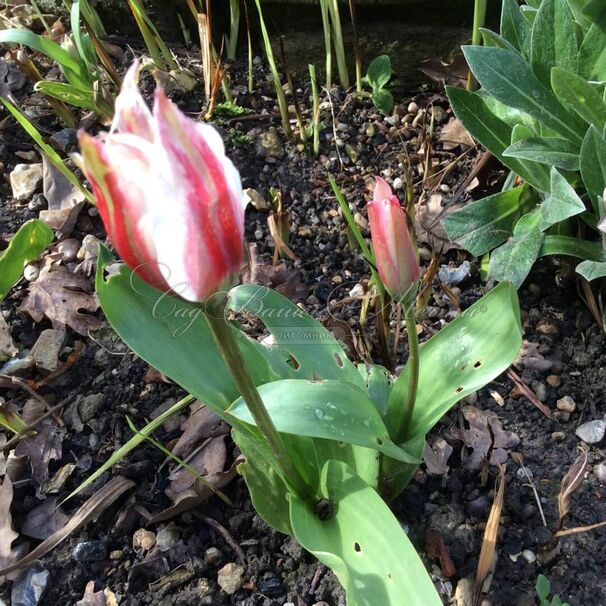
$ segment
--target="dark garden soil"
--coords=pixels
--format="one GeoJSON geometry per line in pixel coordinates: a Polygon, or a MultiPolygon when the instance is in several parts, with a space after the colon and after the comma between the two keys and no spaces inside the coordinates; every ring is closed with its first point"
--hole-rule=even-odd
{"type": "MultiPolygon", "coordinates": [[[[533,587],[540,572],[550,577],[553,591],[575,606],[606,605],[604,530],[575,534],[553,546],[550,533],[558,527],[557,501],[561,479],[579,454],[576,428],[587,421],[601,420],[606,412],[606,352],[604,338],[579,297],[569,267],[546,262],[537,268],[520,291],[526,347],[515,368],[522,379],[554,414],[553,421],[533,405],[505,374],[451,411],[438,425],[428,441],[443,451],[445,442],[453,448],[444,474],[423,464],[407,490],[392,507],[432,572],[445,603],[465,604],[461,579],[474,577],[498,468],[485,461],[498,450],[491,432],[464,443],[465,410],[490,411],[511,434],[505,453],[507,480],[494,573],[486,584],[485,604],[510,606],[535,604],[533,587]],[[429,560],[425,543],[435,546],[441,536],[451,560],[429,560]],[[545,527],[531,484],[512,453],[521,453],[547,521],[545,527]]],[[[240,93],[236,101],[250,112],[240,116],[219,115],[215,118],[247,188],[254,188],[266,201],[269,187],[280,189],[291,224],[289,247],[296,258],[283,261],[288,271],[271,271],[274,246],[267,229],[268,210],[258,203],[247,211],[247,241],[255,246],[255,276],[281,284],[278,288],[332,328],[350,327],[354,335],[359,334],[356,305],[340,303],[369,278],[361,256],[349,248],[345,224],[326,176],[333,173],[365,232],[365,205],[372,176],[383,175],[402,196],[408,166],[415,186],[423,261],[427,267],[432,250],[442,254],[443,271],[433,284],[422,340],[456,315],[453,298],[465,309],[483,292],[476,261],[442,241],[436,219],[445,204],[476,198],[497,187],[503,175],[491,164],[459,191],[479,159],[479,152],[459,142],[445,144],[444,130],[453,117],[437,84],[397,97],[393,116],[383,117],[369,103],[335,90],[323,98],[321,150],[317,160],[283,140],[272,89],[262,68],[257,65],[255,94],[240,93]],[[469,274],[453,271],[471,260],[469,274]],[[449,298],[439,284],[448,281],[449,298]]],[[[19,587],[29,587],[49,571],[41,604],[48,606],[76,604],[91,580],[95,591],[112,590],[121,605],[189,605],[338,606],[345,601],[335,577],[288,537],[273,533],[253,511],[242,479],[236,479],[223,490],[235,503],[229,508],[216,497],[167,521],[148,524],[150,517],[171,504],[165,493],[173,466],[155,446],[145,442],[80,494],[61,506],[68,515],[117,473],[137,483],[95,521],[84,525],[16,581],[19,587]],[[218,570],[234,583],[231,596],[218,586],[218,570]]],[[[126,416],[140,428],[185,394],[126,350],[98,312],[101,327],[85,337],[69,329],[60,357],[65,372],[36,388],[49,405],[66,402],[45,424],[45,451],[21,465],[12,460],[15,492],[11,508],[14,527],[33,548],[38,542],[21,532],[29,511],[53,498],[43,526],[51,526],[55,507],[132,435],[126,416]],[[70,471],[59,481],[54,474],[68,466],[70,471]]],[[[40,208],[30,200],[14,202],[7,176],[18,162],[40,161],[38,152],[10,119],[4,123],[0,153],[5,175],[0,205],[0,242],[3,246],[23,221],[38,216],[40,208]]],[[[598,444],[590,447],[587,478],[572,499],[567,527],[584,526],[606,520],[606,454],[598,444]]],[[[42,330],[52,326],[47,319],[37,323],[19,309],[29,285],[23,280],[3,304],[4,314],[21,357],[34,345],[42,330]]],[[[49,136],[61,128],[27,86],[15,94],[49,136]]],[[[84,208],[70,237],[81,241],[87,233],[104,239],[102,226],[94,208],[84,208]]],[[[162,444],[174,442],[181,434],[187,410],[154,433],[162,444]]],[[[7,405],[20,413],[25,405],[35,407],[20,384],[2,390],[7,405]]],[[[194,114],[200,111],[201,89],[172,95],[183,109],[194,114]]],[[[28,368],[16,374],[31,384],[49,374],[28,368]]],[[[309,116],[308,90],[297,94],[303,110],[309,116]]],[[[10,604],[11,584],[2,585],[0,596],[10,604]]],[[[228,466],[237,454],[227,438],[228,466]]],[[[243,85],[246,79],[234,68],[234,84],[243,85]]],[[[146,76],[143,86],[150,91],[154,81],[146,76]]],[[[397,363],[406,361],[403,349],[397,363]]]]}

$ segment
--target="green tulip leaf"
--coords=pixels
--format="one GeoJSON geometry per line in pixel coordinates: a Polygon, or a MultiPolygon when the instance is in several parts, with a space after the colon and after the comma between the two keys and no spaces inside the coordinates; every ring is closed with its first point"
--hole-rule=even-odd
{"type": "MultiPolygon", "coordinates": [[[[407,439],[414,440],[425,436],[448,410],[459,400],[483,387],[507,369],[519,352],[522,340],[517,292],[511,284],[501,283],[471,306],[459,317],[454,320],[420,347],[420,366],[417,398],[407,439]]],[[[396,409],[403,405],[406,396],[410,370],[408,364],[392,387],[387,422],[391,435],[396,435],[396,428],[390,424],[390,420],[398,417],[396,409]]]]}
{"type": "Polygon", "coordinates": [[[295,496],[290,495],[290,519],[294,535],[300,544],[334,572],[345,589],[348,604],[358,606],[400,605],[415,606],[440,606],[442,603],[422,562],[398,521],[380,496],[350,468],[342,462],[331,460],[323,466],[320,493],[333,506],[334,514],[328,519],[322,520],[303,502],[295,496]]]}
{"type": "Polygon", "coordinates": [[[17,282],[21,276],[25,265],[40,256],[53,239],[54,235],[52,229],[42,221],[37,219],[32,219],[23,224],[10,241],[8,247],[0,253],[0,302],[4,299],[10,290],[17,282]]]}
{"type": "MultiPolygon", "coordinates": [[[[259,387],[259,393],[278,431],[283,433],[331,440],[373,449],[400,461],[414,463],[419,462],[392,442],[385,426],[375,406],[364,389],[356,385],[343,381],[331,380],[315,381],[286,379],[268,383],[259,387]]],[[[248,424],[255,426],[255,422],[243,399],[239,398],[227,411],[228,415],[248,424]]]]}
{"type": "Polygon", "coordinates": [[[382,418],[387,411],[387,407],[391,385],[388,372],[383,366],[375,364],[359,364],[358,369],[365,382],[366,390],[382,418]]]}

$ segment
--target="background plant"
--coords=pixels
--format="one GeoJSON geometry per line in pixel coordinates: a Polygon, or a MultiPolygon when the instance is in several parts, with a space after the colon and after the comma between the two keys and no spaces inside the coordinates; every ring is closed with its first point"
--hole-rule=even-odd
{"type": "Polygon", "coordinates": [[[380,55],[373,60],[368,67],[367,72],[361,82],[371,88],[371,98],[374,105],[378,110],[385,114],[390,114],[394,103],[393,97],[390,91],[385,88],[390,80],[392,75],[391,61],[388,55],[380,55]]]}
{"type": "Polygon", "coordinates": [[[604,93],[606,74],[606,35],[603,22],[606,12],[580,0],[532,0],[520,7],[515,0],[503,0],[500,34],[482,29],[484,46],[472,45],[463,48],[466,59],[481,88],[476,93],[447,86],[447,93],[454,111],[467,130],[511,171],[501,192],[467,205],[443,220],[448,236],[478,257],[491,251],[488,277],[521,285],[537,258],[548,255],[569,255],[581,260],[576,272],[588,280],[606,276],[606,259],[598,228],[604,217],[603,191],[606,185],[606,104],[604,93]]]}

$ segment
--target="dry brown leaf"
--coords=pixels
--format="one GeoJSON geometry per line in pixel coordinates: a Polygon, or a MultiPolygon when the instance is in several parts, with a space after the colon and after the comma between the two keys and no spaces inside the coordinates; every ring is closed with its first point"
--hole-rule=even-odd
{"type": "Polygon", "coordinates": [[[43,540],[47,538],[66,524],[69,518],[57,504],[58,497],[51,497],[46,499],[37,507],[29,511],[21,527],[22,534],[36,539],[43,540]]]}
{"type": "Polygon", "coordinates": [[[418,69],[433,80],[438,82],[461,87],[466,87],[469,69],[463,54],[458,54],[448,61],[445,61],[440,58],[433,58],[423,61],[418,69]]]}
{"type": "Polygon", "coordinates": [[[441,220],[445,212],[445,208],[442,204],[443,198],[442,194],[431,194],[428,200],[423,201],[416,205],[417,220],[416,223],[417,238],[419,243],[426,243],[434,250],[442,250],[442,253],[446,253],[451,250],[457,250],[461,248],[454,243],[450,242],[442,225],[441,220]]]}
{"type": "MultiPolygon", "coordinates": [[[[12,564],[19,558],[19,554],[17,550],[12,550],[12,543],[18,538],[19,534],[15,532],[12,526],[12,518],[10,510],[13,497],[13,488],[11,480],[8,475],[5,475],[4,480],[0,489],[0,568],[4,569],[12,564]]],[[[0,585],[8,579],[11,579],[14,575],[7,577],[3,574],[0,578],[0,585]]]]}
{"type": "Polygon", "coordinates": [[[458,118],[452,118],[441,130],[438,137],[438,140],[443,143],[444,150],[449,150],[458,146],[467,147],[472,147],[475,145],[474,141],[462,124],[458,118]]]}
{"type": "Polygon", "coordinates": [[[97,591],[96,593],[94,589],[95,585],[94,581],[89,581],[86,586],[84,594],[82,599],[76,602],[75,606],[107,606],[107,603],[104,591],[97,591]]]}
{"type": "Polygon", "coordinates": [[[76,223],[85,200],[84,194],[77,188],[43,156],[43,192],[48,204],[48,209],[40,212],[39,217],[52,228],[58,231],[58,237],[62,238],[70,234],[76,223]]]}
{"type": "Polygon", "coordinates": [[[505,478],[505,466],[500,464],[499,473],[496,481],[495,490],[495,495],[493,503],[486,526],[476,573],[474,593],[474,604],[479,604],[483,584],[492,564],[496,548],[498,535],[499,525],[504,498],[505,478]]]}
{"type": "Polygon", "coordinates": [[[100,320],[92,315],[100,306],[92,290],[91,281],[86,277],[78,273],[74,273],[59,264],[48,255],[44,260],[38,279],[29,285],[28,294],[20,309],[25,311],[38,323],[45,317],[51,320],[53,328],[63,331],[67,325],[81,335],[87,335],[89,331],[97,330],[100,325],[100,320]]]}
{"type": "Polygon", "coordinates": [[[423,456],[423,460],[425,463],[427,473],[431,475],[445,475],[449,472],[448,460],[454,449],[441,437],[437,437],[434,441],[431,447],[428,442],[425,442],[423,456]]]}
{"type": "Polygon", "coordinates": [[[471,470],[480,470],[486,461],[493,465],[503,464],[507,458],[506,449],[516,447],[519,443],[519,438],[515,433],[504,430],[498,418],[490,411],[484,411],[471,406],[464,406],[462,410],[462,414],[469,425],[469,429],[454,428],[451,430],[454,437],[463,441],[468,451],[464,449],[461,454],[464,465],[471,470]]]}
{"type": "Polygon", "coordinates": [[[206,439],[229,433],[229,428],[217,415],[213,410],[204,405],[201,402],[197,401],[190,406],[190,414],[186,421],[181,426],[183,433],[171,450],[174,455],[182,459],[187,459],[206,439]]]}
{"type": "Polygon", "coordinates": [[[27,566],[36,560],[42,557],[59,544],[84,524],[100,515],[103,511],[109,507],[128,489],[134,487],[136,483],[121,476],[115,476],[84,503],[69,520],[67,524],[53,534],[36,547],[26,556],[0,570],[0,575],[6,575],[27,566]]]}
{"type": "Polygon", "coordinates": [[[579,488],[583,482],[585,474],[587,470],[588,462],[588,448],[584,445],[579,447],[581,453],[572,465],[562,480],[560,490],[558,497],[559,525],[559,530],[563,530],[564,520],[570,510],[570,500],[572,496],[579,488]]]}
{"type": "Polygon", "coordinates": [[[430,559],[436,559],[440,562],[440,566],[442,573],[446,578],[450,578],[456,574],[456,568],[449,553],[448,549],[441,534],[437,530],[428,529],[425,536],[425,551],[430,559]]]}
{"type": "Polygon", "coordinates": [[[18,351],[13,341],[10,333],[10,329],[3,315],[0,313],[0,362],[16,355],[18,351]]]}

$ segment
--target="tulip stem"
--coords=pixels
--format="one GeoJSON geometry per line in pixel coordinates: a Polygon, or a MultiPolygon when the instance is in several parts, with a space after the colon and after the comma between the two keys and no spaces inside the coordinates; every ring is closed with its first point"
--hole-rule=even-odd
{"type": "Polygon", "coordinates": [[[234,380],[239,391],[255,421],[256,425],[272,451],[280,474],[287,484],[298,497],[305,501],[309,501],[311,497],[311,489],[305,481],[289,456],[281,436],[277,430],[263,402],[240,351],[235,334],[225,316],[225,302],[217,305],[208,306],[205,311],[207,319],[220,352],[234,380]]]}
{"type": "Polygon", "coordinates": [[[405,405],[405,412],[402,425],[401,432],[402,439],[405,440],[409,431],[415,405],[419,379],[419,344],[416,321],[416,307],[413,301],[405,301],[405,319],[409,353],[407,365],[410,369],[408,378],[407,395],[405,405]]]}

